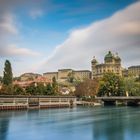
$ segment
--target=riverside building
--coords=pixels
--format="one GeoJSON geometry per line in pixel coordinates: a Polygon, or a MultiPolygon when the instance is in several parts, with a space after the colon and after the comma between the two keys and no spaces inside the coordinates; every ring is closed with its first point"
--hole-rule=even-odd
{"type": "Polygon", "coordinates": [[[128,75],[135,77],[139,77],[140,75],[140,65],[136,65],[138,66],[132,66],[128,67],[128,75]]]}
{"type": "Polygon", "coordinates": [[[120,76],[122,76],[122,71],[121,62],[121,58],[117,55],[119,54],[114,54],[110,51],[105,55],[104,59],[104,63],[98,63],[98,62],[95,58],[95,56],[91,62],[92,74],[92,78],[98,78],[102,77],[104,73],[111,72],[116,74],[120,76]]]}
{"type": "Polygon", "coordinates": [[[69,77],[74,77],[75,79],[82,80],[87,79],[91,79],[91,71],[87,70],[82,70],[76,71],[72,69],[59,69],[58,72],[48,72],[43,74],[43,76],[51,80],[54,76],[58,82],[63,82],[67,81],[69,77]]]}

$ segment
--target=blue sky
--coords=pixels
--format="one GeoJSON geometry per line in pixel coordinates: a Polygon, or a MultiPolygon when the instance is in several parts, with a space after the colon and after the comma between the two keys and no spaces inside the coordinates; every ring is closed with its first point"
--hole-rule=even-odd
{"type": "MultiPolygon", "coordinates": [[[[112,40],[115,42],[109,42],[107,38],[106,45],[107,46],[98,50],[97,51],[98,45],[102,46],[105,44],[98,44],[98,42],[94,42],[88,43],[92,37],[84,37],[85,42],[82,42],[86,45],[84,46],[81,45],[80,38],[75,41],[73,38],[73,34],[77,33],[75,38],[81,37],[80,35],[84,34],[86,29],[92,30],[92,25],[94,34],[96,24],[102,26],[97,29],[97,35],[93,35],[93,40],[99,40],[96,36],[101,36],[106,33],[98,34],[98,33],[106,27],[100,25],[104,20],[104,26],[109,20],[116,19],[114,22],[109,21],[109,26],[107,23],[107,27],[110,33],[109,35],[112,36],[110,28],[114,25],[121,24],[121,19],[125,26],[125,15],[129,17],[129,11],[132,11],[133,15],[126,21],[134,21],[133,28],[138,26],[139,19],[139,15],[136,16],[134,6],[137,7],[139,6],[139,1],[133,0],[66,0],[30,0],[26,1],[22,0],[0,0],[0,36],[1,40],[0,47],[0,75],[4,74],[3,73],[3,68],[4,62],[7,58],[12,62],[13,72],[15,76],[19,75],[25,72],[35,72],[42,73],[48,71],[57,71],[57,69],[62,68],[86,69],[90,69],[90,60],[95,54],[100,61],[104,60],[103,59],[103,55],[110,49],[113,51],[119,51],[120,46],[131,45],[135,45],[134,53],[120,53],[121,57],[126,61],[129,55],[131,59],[130,63],[124,62],[123,61],[124,67],[135,64],[138,64],[139,56],[136,60],[134,56],[138,56],[137,52],[139,51],[139,32],[130,33],[129,37],[123,36],[125,43],[122,39],[122,33],[118,38],[116,35],[112,40]],[[109,47],[110,43],[116,44],[116,42],[120,42],[117,47],[109,47]],[[85,49],[91,49],[90,54],[85,54],[85,49]],[[73,57],[69,55],[70,51],[73,57]]],[[[126,27],[126,32],[130,30],[126,27]]],[[[87,36],[89,33],[87,31],[87,36]]],[[[129,47],[130,51],[132,49],[129,47]]]]}

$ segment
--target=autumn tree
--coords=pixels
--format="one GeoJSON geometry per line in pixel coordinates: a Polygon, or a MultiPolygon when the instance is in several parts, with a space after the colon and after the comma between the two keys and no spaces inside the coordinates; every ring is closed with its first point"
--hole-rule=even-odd
{"type": "Polygon", "coordinates": [[[99,81],[96,79],[86,79],[86,80],[80,83],[76,86],[75,95],[78,97],[95,97],[93,96],[97,95],[99,87],[99,81]]]}

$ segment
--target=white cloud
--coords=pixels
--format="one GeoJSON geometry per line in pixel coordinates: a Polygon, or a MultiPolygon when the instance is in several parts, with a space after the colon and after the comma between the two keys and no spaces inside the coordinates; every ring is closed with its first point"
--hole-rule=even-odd
{"type": "Polygon", "coordinates": [[[37,52],[35,52],[29,49],[20,47],[16,47],[18,46],[14,44],[10,45],[9,45],[5,47],[0,47],[0,56],[7,57],[5,56],[10,56],[14,57],[19,56],[21,57],[26,56],[32,57],[33,56],[37,56],[41,55],[37,52]]]}
{"type": "Polygon", "coordinates": [[[42,16],[43,15],[43,11],[40,9],[34,9],[29,12],[31,13],[29,13],[32,18],[35,19],[42,16]]]}
{"type": "Polygon", "coordinates": [[[139,53],[140,51],[140,2],[131,5],[127,7],[127,8],[116,13],[112,16],[106,19],[97,22],[92,24],[85,28],[75,30],[70,33],[70,35],[62,44],[58,45],[54,51],[47,60],[47,61],[43,67],[43,71],[49,71],[56,70],[60,68],[65,68],[86,69],[90,69],[90,62],[92,58],[92,56],[95,56],[101,61],[108,50],[115,51],[113,52],[118,52],[122,58],[122,59],[125,64],[125,66],[137,64],[138,61],[139,63],[140,57],[139,53]]]}
{"type": "Polygon", "coordinates": [[[18,34],[18,30],[14,21],[14,16],[12,14],[8,13],[3,13],[5,14],[0,15],[1,16],[0,21],[0,35],[2,36],[10,34],[14,34],[14,35],[18,34]]]}

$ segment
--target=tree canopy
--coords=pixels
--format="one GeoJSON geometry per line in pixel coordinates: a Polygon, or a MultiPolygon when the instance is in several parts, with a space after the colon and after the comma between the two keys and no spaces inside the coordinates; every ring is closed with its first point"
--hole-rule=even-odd
{"type": "Polygon", "coordinates": [[[97,95],[99,87],[99,81],[96,79],[88,79],[80,83],[76,86],[75,95],[78,97],[95,97],[93,96],[97,95]]]}
{"type": "Polygon", "coordinates": [[[123,79],[119,76],[113,73],[108,73],[104,74],[104,75],[100,82],[100,87],[98,95],[101,96],[123,96],[125,92],[124,91],[124,86],[123,79]]]}
{"type": "Polygon", "coordinates": [[[3,83],[4,85],[8,85],[12,84],[13,77],[11,64],[9,60],[6,60],[5,63],[3,75],[3,83]]]}

